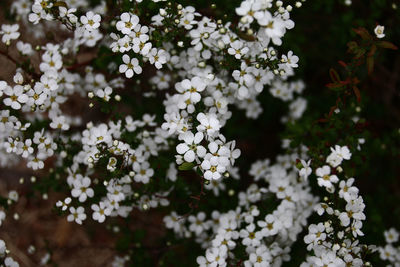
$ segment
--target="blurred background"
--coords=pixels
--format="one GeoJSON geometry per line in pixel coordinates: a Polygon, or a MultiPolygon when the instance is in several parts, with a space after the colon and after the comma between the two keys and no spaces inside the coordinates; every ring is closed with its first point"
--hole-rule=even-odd
{"type": "MultiPolygon", "coordinates": [[[[166,240],[174,241],[165,229],[162,222],[165,211],[135,212],[130,221],[118,221],[120,225],[130,229],[131,236],[125,237],[110,224],[106,226],[86,221],[85,227],[67,222],[65,217],[59,216],[54,206],[57,199],[64,199],[65,195],[51,192],[44,198],[34,188],[35,184],[30,181],[32,174],[39,178],[51,170],[34,174],[25,168],[25,161],[12,168],[0,169],[0,196],[7,197],[9,190],[17,190],[20,196],[19,202],[8,211],[8,218],[0,228],[0,239],[4,240],[15,259],[23,266],[38,266],[45,255],[51,251],[51,266],[107,266],[115,255],[115,248],[130,252],[134,262],[133,266],[195,266],[195,258],[202,253],[200,247],[190,240],[176,241],[176,245],[165,246],[166,240]],[[31,255],[28,251],[30,244],[37,250],[31,255]],[[24,183],[20,184],[20,178],[24,178],[24,183]]],[[[391,227],[400,227],[400,52],[387,50],[377,56],[374,73],[368,77],[366,69],[359,86],[362,96],[362,109],[357,113],[354,105],[354,114],[365,120],[364,132],[367,139],[352,163],[357,186],[366,203],[366,222],[363,229],[366,236],[361,240],[368,244],[384,244],[383,231],[391,227]]],[[[298,124],[307,125],[324,116],[335,103],[337,94],[324,86],[330,82],[329,71],[331,67],[339,69],[338,60],[349,60],[346,44],[357,37],[351,28],[364,27],[371,33],[377,24],[385,25],[386,39],[400,46],[400,2],[387,0],[353,0],[349,7],[339,0],[305,1],[303,7],[292,12],[296,27],[287,33],[283,42],[282,51],[292,50],[300,59],[295,78],[305,81],[306,89],[302,96],[308,100],[308,108],[298,124]]],[[[265,90],[259,99],[265,112],[256,120],[248,120],[241,111],[233,109],[233,115],[224,132],[228,140],[235,139],[243,154],[238,162],[242,179],[236,185],[239,190],[249,184],[250,179],[248,173],[251,164],[259,159],[272,158],[282,152],[280,139],[293,135],[293,130],[279,122],[287,110],[287,104],[273,97],[265,90]]],[[[234,7],[241,5],[239,0],[221,0],[215,1],[200,0],[196,1],[179,1],[183,4],[193,5],[202,13],[221,17],[226,13],[228,18],[234,17],[234,7]],[[209,8],[213,2],[217,5],[215,9],[209,8]]],[[[10,81],[16,66],[0,54],[0,80],[10,81]]],[[[303,259],[306,251],[301,236],[293,248],[293,259],[284,266],[298,266],[303,259]]],[[[9,11],[11,0],[0,0],[0,24],[9,23],[15,19],[9,11]]],[[[141,99],[137,103],[159,114],[158,121],[162,120],[161,98],[158,104],[151,100],[141,99]]],[[[38,46],[47,42],[42,39],[36,39],[22,25],[21,39],[38,46]]],[[[212,196],[207,199],[207,205],[200,203],[200,209],[215,207],[231,200],[225,193],[223,202],[212,196]]],[[[76,109],[82,108],[88,118],[96,116],[94,111],[88,111],[86,102],[77,100],[73,104],[76,109]]],[[[78,61],[82,62],[94,57],[96,51],[81,51],[78,61]]],[[[303,143],[310,146],[315,141],[304,138],[303,143]]],[[[65,38],[62,34],[53,36],[54,40],[65,38]]],[[[0,50],[4,51],[4,45],[0,43],[0,50]]],[[[332,138],[341,139],[340,135],[332,138]]],[[[11,55],[17,51],[10,50],[11,55]]]]}

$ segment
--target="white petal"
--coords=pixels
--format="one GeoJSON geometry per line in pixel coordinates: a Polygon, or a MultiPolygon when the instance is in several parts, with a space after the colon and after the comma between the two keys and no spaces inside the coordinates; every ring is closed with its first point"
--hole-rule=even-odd
{"type": "Polygon", "coordinates": [[[126,77],[129,78],[133,77],[134,72],[133,71],[132,69],[128,69],[125,73],[126,77]]]}
{"type": "Polygon", "coordinates": [[[193,162],[195,159],[195,154],[193,150],[190,150],[186,152],[184,156],[185,161],[189,162],[193,162]]]}
{"type": "Polygon", "coordinates": [[[130,62],[130,57],[129,56],[125,54],[126,55],[123,55],[122,59],[125,64],[131,63],[130,62]]]}
{"type": "Polygon", "coordinates": [[[204,138],[204,134],[201,132],[197,132],[195,136],[194,137],[194,142],[195,144],[199,144],[203,139],[204,138]]]}
{"type": "Polygon", "coordinates": [[[186,144],[182,143],[180,144],[178,144],[176,148],[177,152],[180,154],[182,154],[188,151],[189,149],[189,148],[186,144]]]}
{"type": "Polygon", "coordinates": [[[205,170],[210,169],[211,165],[209,161],[208,160],[204,160],[201,165],[201,167],[205,170]]]}
{"type": "Polygon", "coordinates": [[[197,150],[196,151],[198,156],[202,158],[206,155],[206,149],[202,146],[197,146],[197,150]]]}
{"type": "Polygon", "coordinates": [[[121,20],[125,22],[128,22],[129,21],[131,17],[130,17],[129,13],[125,12],[126,13],[122,13],[121,16],[121,20]]]}

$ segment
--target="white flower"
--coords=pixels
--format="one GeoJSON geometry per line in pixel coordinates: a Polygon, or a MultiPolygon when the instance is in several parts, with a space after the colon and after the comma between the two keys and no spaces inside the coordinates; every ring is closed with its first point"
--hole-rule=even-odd
{"type": "Polygon", "coordinates": [[[117,163],[117,159],[115,157],[111,157],[110,156],[109,161],[107,165],[107,170],[109,170],[111,172],[115,171],[117,163]]]}
{"type": "Polygon", "coordinates": [[[16,110],[21,109],[21,104],[25,103],[28,101],[28,97],[24,92],[24,87],[20,85],[13,86],[15,87],[13,88],[9,86],[7,86],[4,90],[4,94],[10,97],[4,99],[3,102],[6,106],[11,106],[11,108],[16,109],[16,110]]]}
{"type": "Polygon", "coordinates": [[[318,244],[318,241],[324,241],[326,238],[325,227],[323,223],[319,223],[318,225],[313,224],[309,225],[308,229],[309,233],[304,237],[304,241],[307,245],[308,243],[307,249],[310,250],[316,245],[318,244]]]}
{"type": "Polygon", "coordinates": [[[54,118],[53,119],[51,123],[50,122],[50,127],[54,129],[67,130],[68,130],[70,126],[69,125],[67,122],[67,118],[66,117],[61,115],[62,116],[58,116],[54,118]]]}
{"type": "Polygon", "coordinates": [[[268,214],[263,221],[258,221],[257,223],[259,227],[262,227],[261,234],[265,237],[276,235],[280,229],[281,229],[282,225],[278,219],[273,215],[272,214],[268,214]]]}
{"type": "Polygon", "coordinates": [[[198,14],[199,13],[194,13],[195,9],[191,6],[188,6],[183,9],[183,16],[181,16],[179,26],[183,26],[185,29],[189,30],[193,28],[193,26],[197,24],[197,23],[194,19],[196,14],[197,16],[198,14]]]}
{"type": "Polygon", "coordinates": [[[24,158],[26,158],[31,154],[32,154],[34,150],[31,146],[32,146],[32,140],[30,139],[26,139],[25,142],[19,142],[17,146],[17,149],[16,154],[20,155],[24,158]]]}
{"type": "Polygon", "coordinates": [[[83,212],[85,211],[83,207],[79,206],[81,207],[76,208],[72,207],[69,208],[69,210],[71,214],[69,216],[68,214],[67,220],[71,222],[72,221],[74,221],[79,224],[82,224],[82,220],[83,222],[86,218],[87,217],[85,213],[83,212]]]}
{"type": "Polygon", "coordinates": [[[388,244],[389,242],[389,244],[398,242],[399,238],[399,233],[396,229],[392,228],[388,229],[390,230],[384,232],[385,239],[388,244]]]}
{"type": "Polygon", "coordinates": [[[261,2],[257,1],[242,1],[240,7],[236,8],[235,10],[238,15],[242,16],[242,19],[239,21],[242,23],[248,23],[248,24],[252,23],[254,19],[254,15],[256,11],[260,10],[262,7],[262,6],[261,2]]]}
{"type": "Polygon", "coordinates": [[[297,64],[299,60],[298,56],[294,55],[292,51],[289,51],[287,56],[285,55],[282,56],[283,62],[289,67],[293,68],[297,68],[298,66],[298,64],[297,64]]]}
{"type": "Polygon", "coordinates": [[[18,41],[16,45],[17,48],[19,52],[23,55],[30,55],[34,52],[33,51],[31,44],[22,42],[23,41],[18,41]]]}
{"type": "Polygon", "coordinates": [[[231,47],[228,49],[228,53],[235,56],[236,59],[241,59],[242,55],[245,55],[249,50],[249,48],[248,47],[244,47],[244,45],[242,41],[237,40],[230,44],[231,47]]]}
{"type": "MultiPolygon", "coordinates": [[[[6,246],[5,242],[1,239],[0,240],[0,257],[4,257],[6,254],[6,246]]],[[[4,213],[3,211],[2,213],[4,213]]]]}
{"type": "Polygon", "coordinates": [[[60,201],[60,199],[56,204],[57,207],[61,207],[61,210],[64,211],[66,210],[71,202],[71,198],[69,197],[67,197],[64,201],[60,201]]]}
{"type": "Polygon", "coordinates": [[[310,174],[311,174],[312,170],[310,167],[311,161],[310,159],[308,162],[307,162],[303,160],[301,160],[301,165],[302,163],[303,168],[300,169],[299,174],[302,178],[307,179],[310,174]]]}
{"type": "Polygon", "coordinates": [[[89,187],[91,183],[91,181],[89,177],[83,177],[83,178],[75,180],[73,184],[73,188],[74,187],[71,192],[71,195],[76,198],[79,198],[80,203],[81,202],[85,202],[88,196],[89,197],[93,197],[94,195],[94,190],[89,187]]]}
{"type": "Polygon", "coordinates": [[[183,101],[190,100],[190,102],[194,104],[199,102],[201,100],[201,96],[199,92],[203,92],[206,87],[206,84],[204,83],[202,79],[196,76],[197,77],[192,78],[191,80],[185,79],[181,82],[176,84],[176,87],[179,92],[183,93],[183,101]]]}
{"type": "Polygon", "coordinates": [[[17,191],[13,190],[11,190],[10,192],[9,190],[8,197],[9,199],[15,202],[17,202],[19,198],[19,195],[17,191]]]}
{"type": "Polygon", "coordinates": [[[97,14],[95,14],[91,11],[87,11],[86,15],[80,17],[80,20],[81,22],[84,26],[86,30],[91,31],[95,30],[96,29],[100,26],[101,16],[97,14]]]}
{"type": "Polygon", "coordinates": [[[268,248],[264,245],[257,247],[257,249],[249,255],[249,260],[244,263],[244,266],[247,267],[253,266],[256,267],[266,267],[271,265],[272,259],[271,253],[268,248]]]}
{"type": "Polygon", "coordinates": [[[4,263],[5,267],[18,267],[20,266],[18,262],[17,262],[13,259],[10,257],[6,257],[4,261],[4,263]]]}
{"type": "Polygon", "coordinates": [[[111,209],[109,207],[108,208],[104,202],[100,202],[99,205],[95,204],[92,204],[91,207],[93,211],[92,218],[100,223],[104,222],[106,218],[107,215],[108,217],[111,213],[111,209]]]}
{"type": "Polygon", "coordinates": [[[122,59],[124,63],[119,66],[119,72],[121,73],[125,73],[125,75],[128,79],[129,78],[133,77],[134,73],[138,74],[142,73],[142,69],[140,65],[139,67],[139,63],[138,59],[134,58],[130,59],[131,58],[127,55],[123,55],[122,59]]]}
{"type": "Polygon", "coordinates": [[[360,197],[355,200],[350,201],[352,202],[347,203],[345,209],[347,210],[344,212],[340,213],[339,218],[343,226],[348,226],[350,223],[350,219],[361,220],[365,220],[366,218],[364,213],[363,212],[365,205],[361,197],[360,197]]]}
{"type": "Polygon", "coordinates": [[[205,221],[206,216],[204,212],[199,212],[196,217],[192,215],[190,216],[189,216],[188,220],[190,223],[189,230],[193,232],[197,235],[199,235],[205,230],[209,229],[209,226],[205,221]]]}
{"type": "Polygon", "coordinates": [[[185,221],[184,219],[180,219],[180,216],[174,211],[172,211],[170,215],[165,216],[163,220],[165,224],[166,228],[175,230],[174,231],[174,232],[179,233],[183,224],[185,221]]]}
{"type": "Polygon", "coordinates": [[[1,27],[0,35],[4,35],[2,37],[2,42],[7,44],[8,43],[12,40],[17,39],[19,38],[20,34],[18,31],[19,29],[19,25],[17,24],[11,25],[3,24],[1,27]]]}
{"type": "Polygon", "coordinates": [[[107,86],[104,90],[102,89],[97,90],[96,92],[96,96],[97,96],[103,99],[107,102],[109,101],[111,97],[110,97],[113,91],[111,87],[107,86]]]}
{"type": "Polygon", "coordinates": [[[272,39],[272,42],[277,45],[281,45],[282,42],[280,38],[285,34],[285,25],[283,21],[283,20],[278,17],[273,17],[271,13],[269,11],[265,10],[266,11],[260,11],[256,12],[254,16],[257,20],[258,23],[262,26],[259,33],[267,35],[266,36],[266,37],[272,39]]]}
{"type": "Polygon", "coordinates": [[[327,157],[326,162],[330,164],[332,167],[336,167],[340,165],[344,159],[347,160],[349,160],[350,159],[352,154],[351,155],[350,151],[347,146],[343,146],[343,147],[336,145],[335,144],[335,148],[331,148],[331,154],[327,157]]]}
{"type": "Polygon", "coordinates": [[[134,28],[138,25],[139,21],[139,17],[133,14],[131,14],[126,12],[121,14],[121,20],[117,22],[116,26],[117,30],[121,31],[122,33],[127,35],[131,33],[134,28]]]}
{"type": "Polygon", "coordinates": [[[240,236],[242,239],[242,244],[246,246],[256,247],[260,245],[261,242],[260,242],[263,237],[261,231],[255,231],[255,224],[252,223],[247,226],[246,225],[246,229],[241,229],[240,232],[240,236]]]}
{"type": "Polygon", "coordinates": [[[178,170],[177,169],[174,162],[172,162],[172,164],[171,162],[167,171],[166,177],[173,182],[175,182],[177,179],[178,170]]]}
{"type": "Polygon", "coordinates": [[[350,178],[346,181],[342,180],[339,184],[340,189],[339,194],[340,197],[346,200],[346,202],[350,202],[352,200],[356,199],[358,195],[358,188],[352,186],[355,180],[354,178],[350,178]]]}
{"type": "Polygon", "coordinates": [[[161,69],[163,64],[165,64],[167,61],[166,51],[161,49],[157,50],[156,48],[152,48],[149,54],[147,55],[151,64],[154,64],[157,69],[161,69]]]}
{"type": "Polygon", "coordinates": [[[330,175],[331,171],[331,168],[328,166],[326,165],[320,168],[317,168],[316,172],[318,184],[320,186],[327,187],[325,188],[330,188],[334,185],[331,183],[337,183],[339,180],[337,176],[335,175],[330,175]]]}
{"type": "Polygon", "coordinates": [[[204,173],[204,178],[208,180],[220,179],[222,175],[226,170],[226,168],[220,164],[219,165],[218,158],[216,157],[211,157],[210,159],[206,159],[202,162],[201,167],[205,172],[204,173]]]}
{"type": "Polygon", "coordinates": [[[149,32],[149,28],[146,26],[142,26],[139,24],[134,27],[134,31],[131,36],[135,37],[134,38],[134,40],[138,40],[139,42],[146,43],[149,39],[149,37],[147,33],[149,32]]]}
{"type": "Polygon", "coordinates": [[[217,247],[210,248],[206,250],[206,258],[207,260],[210,264],[210,266],[225,266],[226,264],[227,250],[226,246],[221,246],[223,247],[215,248],[217,247]]]}
{"type": "Polygon", "coordinates": [[[208,135],[212,136],[213,135],[219,131],[221,126],[219,121],[214,114],[209,114],[199,113],[196,118],[202,124],[198,126],[197,125],[197,130],[200,131],[206,131],[208,135]]]}
{"type": "Polygon", "coordinates": [[[39,155],[35,157],[30,157],[30,161],[28,161],[27,166],[27,167],[32,169],[34,170],[43,169],[44,167],[44,162],[38,158],[38,156],[42,157],[47,157],[45,156],[41,156],[44,154],[37,154],[39,155]]]}
{"type": "Polygon", "coordinates": [[[201,141],[202,141],[204,136],[202,132],[197,132],[195,135],[191,132],[187,132],[181,135],[184,142],[185,143],[178,144],[176,148],[177,152],[180,154],[184,154],[184,160],[187,162],[193,162],[195,159],[196,155],[201,158],[205,157],[206,151],[206,150],[203,146],[199,145],[201,141]]]}
{"type": "Polygon", "coordinates": [[[141,164],[140,164],[136,162],[133,165],[133,169],[136,174],[135,173],[134,180],[137,182],[141,182],[145,184],[147,184],[152,176],[154,175],[154,170],[150,168],[150,166],[149,162],[146,161],[141,164]]]}
{"type": "Polygon", "coordinates": [[[380,39],[385,37],[384,31],[385,27],[380,25],[377,25],[374,30],[375,34],[378,37],[376,38],[380,38],[380,39]]]}
{"type": "Polygon", "coordinates": [[[398,253],[397,249],[392,245],[390,244],[388,244],[384,247],[379,249],[380,254],[380,258],[384,260],[388,260],[392,262],[395,262],[397,257],[398,253]]]}
{"type": "Polygon", "coordinates": [[[222,179],[218,179],[220,180],[211,180],[210,183],[204,185],[204,187],[208,190],[212,190],[215,196],[219,196],[219,190],[224,191],[226,187],[225,186],[222,179]]]}
{"type": "MultiPolygon", "coordinates": [[[[2,223],[6,217],[6,215],[4,211],[0,210],[0,225],[1,227],[2,223]]],[[[2,241],[0,238],[0,258],[2,255],[2,250],[1,248],[2,246],[1,241],[2,241]]]]}
{"type": "Polygon", "coordinates": [[[64,7],[60,6],[59,9],[59,11],[60,17],[64,18],[68,18],[68,19],[70,22],[75,24],[77,21],[77,17],[72,13],[75,13],[77,11],[76,8],[72,8],[68,9],[64,7]]]}

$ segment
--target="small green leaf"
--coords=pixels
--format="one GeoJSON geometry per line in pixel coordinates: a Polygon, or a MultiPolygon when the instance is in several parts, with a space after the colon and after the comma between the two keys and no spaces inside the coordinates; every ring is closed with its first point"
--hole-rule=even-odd
{"type": "Polygon", "coordinates": [[[185,171],[187,170],[191,170],[195,165],[194,163],[185,162],[179,166],[178,169],[181,170],[185,171]]]}
{"type": "Polygon", "coordinates": [[[63,7],[68,8],[67,4],[63,1],[59,1],[53,4],[55,5],[52,6],[58,7],[62,6],[63,7]]]}

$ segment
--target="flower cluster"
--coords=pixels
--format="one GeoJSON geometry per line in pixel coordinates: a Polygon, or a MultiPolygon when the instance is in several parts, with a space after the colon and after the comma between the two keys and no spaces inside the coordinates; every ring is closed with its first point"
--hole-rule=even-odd
{"type": "Polygon", "coordinates": [[[331,195],[324,197],[324,201],[315,206],[315,211],[321,216],[325,215],[327,219],[316,224],[310,224],[308,227],[308,234],[303,238],[308,250],[313,252],[313,256],[308,256],[306,260],[301,266],[366,266],[365,253],[374,251],[374,246],[363,246],[357,238],[364,235],[361,229],[366,218],[364,211],[365,205],[363,199],[359,194],[358,188],[354,186],[355,179],[350,177],[346,177],[346,172],[341,166],[343,159],[348,160],[351,158],[351,154],[347,146],[340,146],[336,145],[326,159],[327,165],[316,169],[316,173],[318,185],[326,189],[331,195]],[[344,202],[344,210],[339,209],[340,205],[339,202],[344,202]]]}
{"type": "Polygon", "coordinates": [[[387,244],[383,247],[378,247],[379,254],[381,259],[388,262],[394,266],[399,266],[400,260],[400,246],[395,247],[395,244],[399,242],[399,233],[396,229],[392,228],[390,228],[390,229],[384,232],[384,236],[386,243],[387,244]]]}
{"type": "MultiPolygon", "coordinates": [[[[19,266],[18,262],[14,260],[11,256],[7,255],[9,254],[9,250],[7,249],[6,244],[4,241],[5,240],[0,239],[0,262],[2,262],[3,263],[5,267],[19,267],[19,266]]],[[[0,228],[5,218],[6,220],[6,213],[2,210],[0,210],[0,228]]],[[[18,197],[18,195],[14,190],[16,198],[13,199],[19,198],[18,197]]],[[[13,193],[11,192],[10,193],[11,198],[8,199],[11,200],[13,193]]]]}
{"type": "Polygon", "coordinates": [[[200,266],[225,266],[242,262],[247,266],[280,266],[282,262],[290,260],[290,247],[297,240],[297,236],[307,225],[307,219],[312,213],[317,200],[310,192],[310,188],[306,180],[300,179],[294,162],[296,158],[305,156],[306,149],[302,148],[299,152],[278,156],[275,164],[270,165],[269,160],[260,161],[253,164],[249,173],[257,182],[250,185],[246,191],[238,193],[237,209],[222,213],[215,209],[210,215],[208,220],[205,213],[200,211],[196,216],[192,215],[188,217],[180,216],[174,211],[163,219],[167,228],[171,229],[179,236],[188,238],[194,236],[196,241],[205,249],[205,256],[198,257],[197,261],[200,266]],[[265,201],[270,201],[272,197],[280,202],[270,213],[266,213],[262,206],[265,201]],[[237,255],[241,255],[246,252],[247,258],[238,258],[237,255]]]}
{"type": "MultiPolygon", "coordinates": [[[[93,1],[99,4],[92,8],[89,0],[15,0],[10,6],[19,23],[0,25],[0,55],[17,66],[11,76],[0,81],[0,167],[16,166],[21,160],[32,172],[40,171],[65,194],[54,204],[67,221],[84,225],[89,217],[100,224],[117,217],[128,218],[133,213],[169,206],[169,213],[162,221],[180,238],[192,238],[203,248],[204,254],[197,257],[198,266],[280,266],[291,259],[290,252],[300,233],[309,230],[304,239],[309,254],[302,266],[365,266],[365,253],[376,251],[373,246],[362,245],[358,239],[364,235],[361,229],[365,220],[365,204],[354,179],[346,171],[346,162],[352,158],[351,145],[334,145],[326,158],[320,155],[311,158],[311,150],[300,143],[291,146],[291,140],[283,139],[282,153],[275,158],[256,161],[250,168],[248,175],[240,174],[236,163],[242,153],[236,140],[228,140],[225,127],[236,108],[250,119],[258,118],[263,110],[258,98],[265,91],[286,106],[288,112],[279,118],[287,127],[301,118],[307,106],[307,100],[301,96],[306,86],[302,81],[293,78],[300,59],[291,51],[281,51],[285,34],[295,26],[290,16],[293,8],[279,0],[244,0],[234,11],[235,20],[223,20],[190,6],[184,6],[175,1],[93,1]],[[190,211],[185,213],[171,205],[173,198],[182,194],[199,202],[204,194],[212,197],[231,196],[229,209],[205,211],[202,206],[189,203],[190,211]],[[21,32],[42,39],[47,31],[54,32],[51,41],[41,45],[26,41],[21,32]],[[198,179],[201,191],[198,197],[183,180],[185,171],[192,184],[198,179]],[[241,178],[248,186],[237,193],[230,185],[241,178]],[[314,211],[323,219],[310,225],[307,221],[314,211]],[[314,194],[313,185],[326,195],[322,200],[314,194]],[[147,107],[146,102],[161,106],[161,112],[147,107]],[[107,9],[117,6],[114,13],[107,9]]],[[[398,231],[391,229],[384,234],[388,245],[378,248],[381,258],[398,267],[399,260],[398,231]]],[[[19,266],[8,254],[4,241],[0,239],[0,260],[6,266],[19,266]]],[[[128,256],[114,258],[111,266],[123,266],[132,259],[128,256]]],[[[384,27],[378,25],[375,29],[376,38],[384,38],[384,27]]],[[[18,198],[17,191],[11,191],[8,199],[15,202],[18,198]]],[[[0,227],[6,214],[0,209],[0,227]]],[[[49,261],[50,253],[41,259],[43,264],[49,261]]],[[[50,186],[37,187],[46,194],[50,186]]],[[[295,6],[300,7],[302,2],[296,1],[295,6]]]]}

